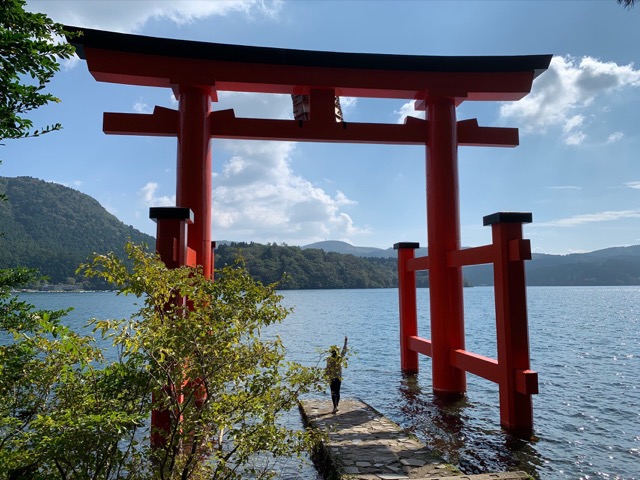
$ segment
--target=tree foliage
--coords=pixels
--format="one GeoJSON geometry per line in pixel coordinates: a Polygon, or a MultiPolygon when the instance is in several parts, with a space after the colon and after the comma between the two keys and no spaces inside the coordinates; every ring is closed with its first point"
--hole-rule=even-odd
{"type": "Polygon", "coordinates": [[[111,288],[108,284],[98,279],[87,279],[74,273],[78,266],[94,253],[106,253],[112,251],[124,256],[123,245],[129,240],[136,243],[145,243],[152,246],[156,243],[154,238],[126,225],[104,209],[95,199],[69,187],[29,177],[0,178],[0,193],[6,193],[8,201],[0,204],[0,227],[5,233],[0,239],[0,268],[19,266],[38,269],[52,284],[69,283],[69,278],[80,288],[90,289],[111,288]]]}
{"type": "Polygon", "coordinates": [[[62,128],[59,123],[33,130],[33,122],[25,116],[28,112],[52,102],[61,101],[51,93],[45,92],[45,88],[59,68],[58,59],[70,58],[74,52],[74,48],[61,38],[66,34],[61,24],[55,23],[44,14],[27,12],[24,8],[26,4],[26,0],[3,0],[0,4],[0,141],[7,138],[14,139],[43,134],[62,128]]]}
{"type": "MultiPolygon", "coordinates": [[[[216,265],[232,264],[238,253],[244,258],[249,271],[256,279],[266,283],[280,281],[280,289],[349,289],[372,288],[397,288],[397,260],[393,258],[365,258],[325,251],[318,249],[303,249],[299,247],[273,244],[264,244],[250,243],[235,243],[217,246],[215,259],[216,265]]],[[[428,286],[428,277],[421,272],[418,276],[418,286],[428,286]]]]}
{"type": "MultiPolygon", "coordinates": [[[[215,283],[204,278],[199,271],[187,267],[169,270],[158,258],[133,245],[126,246],[133,268],[113,254],[97,256],[83,268],[87,275],[100,277],[117,285],[122,294],[139,296],[142,307],[129,319],[93,320],[94,333],[107,341],[117,358],[109,359],[93,338],[75,334],[59,322],[65,312],[35,312],[3,291],[0,318],[3,328],[14,340],[0,349],[0,394],[13,400],[0,407],[0,479],[21,475],[36,478],[269,478],[273,459],[295,455],[307,450],[313,442],[312,433],[287,428],[280,423],[281,414],[296,406],[299,396],[322,386],[322,370],[285,361],[285,350],[277,337],[265,341],[260,332],[286,317],[288,310],[281,306],[274,285],[266,286],[254,281],[240,263],[217,271],[215,283]],[[148,420],[153,408],[166,412],[170,420],[168,430],[152,431],[148,420]],[[149,448],[150,436],[160,439],[159,448],[149,448]]],[[[7,284],[22,280],[13,278],[7,284]]]]}
{"type": "Polygon", "coordinates": [[[636,0],[617,0],[618,3],[626,8],[630,8],[634,6],[635,6],[636,0]]]}
{"type": "MultiPolygon", "coordinates": [[[[17,269],[3,271],[0,275],[0,324],[3,336],[0,348],[0,391],[3,401],[0,405],[0,478],[92,478],[95,473],[100,478],[116,477],[123,467],[124,451],[119,444],[125,432],[133,432],[143,420],[144,411],[133,404],[141,399],[144,392],[134,372],[127,372],[127,363],[104,365],[102,353],[91,337],[79,335],[61,323],[66,311],[36,311],[29,305],[8,294],[12,285],[22,283],[34,275],[33,271],[17,269]]],[[[132,458],[125,463],[133,466],[132,458]]]]}
{"type": "MultiPolygon", "coordinates": [[[[71,188],[29,177],[6,178],[0,177],[0,193],[6,193],[10,201],[0,205],[0,223],[5,234],[0,240],[0,268],[19,266],[36,268],[54,284],[64,283],[73,276],[76,286],[88,289],[111,288],[99,279],[86,279],[74,273],[80,263],[92,254],[113,251],[122,255],[122,245],[128,240],[153,246],[156,240],[124,224],[104,209],[96,200],[71,188]]],[[[235,243],[230,245],[219,245],[215,253],[217,266],[233,265],[237,254],[241,253],[245,259],[247,268],[255,278],[266,285],[278,281],[281,289],[342,288],[392,288],[397,286],[397,263],[395,258],[365,258],[349,255],[275,244],[235,243]]],[[[426,282],[420,280],[420,286],[426,286],[426,282]]]]}

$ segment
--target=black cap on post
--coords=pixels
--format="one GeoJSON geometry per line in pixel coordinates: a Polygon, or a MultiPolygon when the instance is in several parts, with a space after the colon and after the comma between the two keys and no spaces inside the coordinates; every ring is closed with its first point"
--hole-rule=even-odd
{"type": "Polygon", "coordinates": [[[163,220],[167,219],[178,220],[184,220],[188,223],[193,223],[194,219],[194,215],[190,208],[184,207],[151,207],[149,210],[149,218],[157,223],[157,220],[163,220]]]}
{"type": "Polygon", "coordinates": [[[532,223],[532,212],[497,212],[483,217],[483,225],[486,226],[495,224],[500,223],[532,223]]]}
{"type": "Polygon", "coordinates": [[[420,246],[418,242],[398,242],[400,243],[395,243],[393,247],[395,249],[393,250],[406,249],[416,249],[420,246]]]}

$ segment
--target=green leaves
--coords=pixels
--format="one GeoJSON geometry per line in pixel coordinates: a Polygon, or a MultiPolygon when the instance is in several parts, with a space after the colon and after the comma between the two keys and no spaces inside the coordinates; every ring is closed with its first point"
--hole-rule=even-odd
{"type": "Polygon", "coordinates": [[[245,259],[248,270],[254,278],[265,283],[277,281],[280,289],[365,288],[387,288],[397,286],[397,259],[393,258],[364,258],[338,253],[328,253],[318,249],[271,244],[264,245],[253,243],[235,243],[219,245],[216,250],[216,265],[232,265],[239,251],[245,259]]]}
{"type": "Polygon", "coordinates": [[[0,478],[22,475],[41,478],[221,478],[228,479],[272,477],[271,460],[280,456],[299,456],[314,440],[310,432],[293,430],[282,425],[282,414],[296,407],[299,396],[322,387],[322,371],[287,361],[281,339],[263,340],[260,331],[284,319],[289,311],[282,307],[274,286],[255,282],[240,262],[216,272],[216,283],[204,278],[199,270],[189,268],[167,269],[157,256],[145,252],[142,247],[126,245],[128,260],[122,260],[113,254],[96,256],[81,268],[86,275],[107,279],[120,287],[120,293],[140,297],[143,305],[128,319],[90,320],[95,335],[111,341],[118,358],[108,363],[91,336],[80,336],[61,323],[66,311],[40,312],[10,296],[8,289],[12,282],[28,280],[33,272],[0,273],[0,325],[15,341],[0,347],[0,396],[12,399],[0,407],[0,478]],[[167,412],[169,421],[164,430],[156,432],[149,422],[152,409],[167,412]],[[161,433],[159,448],[150,449],[150,438],[153,433],[161,433]]]}
{"type": "MultiPolygon", "coordinates": [[[[280,340],[265,341],[260,338],[261,329],[284,319],[289,312],[281,304],[274,285],[266,286],[254,281],[241,262],[216,272],[216,281],[212,282],[202,276],[201,271],[186,267],[168,270],[157,257],[136,246],[128,245],[125,249],[133,266],[128,272],[124,263],[113,255],[94,257],[92,263],[82,267],[87,276],[97,275],[118,285],[122,293],[135,295],[144,299],[144,305],[129,322],[95,323],[102,332],[115,328],[114,342],[123,348],[124,357],[142,359],[151,377],[151,388],[164,409],[172,412],[173,423],[166,435],[166,444],[155,455],[160,468],[157,474],[164,478],[197,472],[219,478],[242,478],[252,458],[259,453],[268,451],[280,455],[297,455],[307,447],[307,436],[282,427],[278,422],[280,415],[295,406],[299,395],[317,388],[321,384],[322,371],[286,362],[284,349],[280,340]],[[187,443],[190,449],[179,448],[187,443]]],[[[266,468],[257,477],[269,474],[266,468]]]]}
{"type": "Polygon", "coordinates": [[[74,52],[74,48],[63,39],[66,33],[61,24],[55,23],[44,14],[27,12],[24,8],[26,4],[25,0],[3,0],[0,4],[0,141],[6,138],[15,139],[40,135],[63,128],[57,123],[34,130],[32,121],[24,117],[26,113],[52,102],[60,102],[58,98],[44,90],[53,76],[59,69],[58,60],[70,58],[74,52]]]}
{"type": "Polygon", "coordinates": [[[140,394],[131,396],[139,382],[120,376],[121,380],[117,385],[111,382],[113,366],[104,366],[102,353],[95,345],[93,338],[79,335],[61,323],[67,311],[39,311],[11,296],[7,289],[13,281],[26,281],[34,272],[16,271],[1,271],[0,282],[3,286],[0,295],[0,322],[4,335],[3,343],[0,347],[0,395],[3,401],[0,405],[0,478],[15,477],[59,478],[61,474],[88,478],[94,474],[99,478],[110,478],[106,474],[113,465],[123,458],[117,447],[125,431],[131,432],[141,421],[139,406],[128,405],[126,398],[140,398],[140,394]]]}
{"type": "MultiPolygon", "coordinates": [[[[10,201],[0,203],[0,239],[0,269],[20,265],[36,268],[47,276],[49,285],[74,283],[88,290],[113,289],[108,283],[99,279],[89,280],[75,273],[79,264],[86,261],[88,257],[98,253],[115,252],[124,257],[123,245],[129,240],[139,243],[155,244],[155,239],[124,224],[111,215],[94,199],[78,191],[61,185],[28,177],[0,178],[0,192],[5,193],[10,201]]],[[[29,288],[37,288],[41,285],[34,282],[29,288]]]]}

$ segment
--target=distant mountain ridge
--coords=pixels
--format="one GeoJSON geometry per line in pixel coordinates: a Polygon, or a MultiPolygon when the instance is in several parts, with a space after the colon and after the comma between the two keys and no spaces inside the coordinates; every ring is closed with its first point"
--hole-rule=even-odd
{"type": "Polygon", "coordinates": [[[304,250],[307,249],[319,249],[327,252],[331,252],[343,254],[349,254],[360,257],[387,258],[391,258],[396,257],[396,252],[391,248],[386,250],[374,247],[366,247],[354,246],[346,242],[340,241],[322,241],[300,247],[304,250]]]}
{"type": "MultiPolygon", "coordinates": [[[[346,242],[329,240],[312,243],[301,247],[303,249],[320,249],[326,252],[332,252],[344,254],[349,254],[360,257],[381,258],[397,258],[397,252],[391,247],[387,249],[383,249],[375,247],[368,247],[354,246],[346,242]]],[[[420,248],[415,251],[417,256],[427,255],[427,248],[420,248]]]]}
{"type": "Polygon", "coordinates": [[[0,268],[21,266],[39,269],[42,274],[49,277],[49,283],[79,283],[87,281],[75,275],[75,269],[93,253],[122,252],[124,245],[129,239],[136,243],[144,243],[155,246],[155,239],[123,223],[105,209],[92,197],[66,186],[29,177],[0,177],[0,193],[5,194],[8,201],[0,201],[0,268]]]}
{"type": "MultiPolygon", "coordinates": [[[[525,262],[527,279],[527,284],[533,286],[553,286],[640,285],[640,244],[635,246],[613,247],[591,252],[562,255],[532,254],[532,260],[525,262]]],[[[383,258],[396,257],[396,252],[392,248],[386,249],[367,247],[357,247],[341,241],[325,241],[307,245],[301,248],[319,248],[329,252],[345,253],[363,257],[383,258]]],[[[464,279],[474,285],[493,285],[493,271],[490,265],[464,267],[463,272],[464,279]]],[[[416,251],[416,256],[427,256],[427,248],[421,248],[416,251]]]]}
{"type": "MultiPolygon", "coordinates": [[[[9,201],[0,201],[0,268],[23,266],[37,268],[54,283],[76,283],[86,288],[107,287],[90,283],[75,274],[75,269],[93,253],[121,252],[126,240],[155,246],[154,238],[124,224],[106,210],[93,198],[69,187],[28,177],[0,177],[0,194],[6,194],[9,201]]],[[[377,288],[393,286],[398,279],[395,265],[396,251],[392,248],[385,249],[355,246],[339,241],[325,241],[299,247],[289,247],[282,245],[277,248],[250,243],[241,248],[254,259],[255,265],[246,265],[269,281],[278,280],[281,273],[285,272],[292,277],[287,288],[377,288]],[[317,255],[319,250],[333,255],[317,255]],[[365,261],[352,261],[353,256],[365,261]],[[346,258],[339,258],[334,254],[341,254],[346,258]]],[[[564,255],[534,254],[532,260],[526,262],[528,285],[640,285],[640,245],[625,247],[614,247],[587,253],[564,255]]],[[[493,273],[490,264],[463,268],[464,279],[473,285],[493,285],[493,273]]],[[[427,255],[427,248],[420,248],[416,253],[417,257],[427,255]]],[[[219,242],[220,253],[231,242],[219,242]]],[[[425,284],[427,276],[423,275],[421,282],[425,284]]],[[[216,260],[225,258],[217,255],[216,260]]]]}

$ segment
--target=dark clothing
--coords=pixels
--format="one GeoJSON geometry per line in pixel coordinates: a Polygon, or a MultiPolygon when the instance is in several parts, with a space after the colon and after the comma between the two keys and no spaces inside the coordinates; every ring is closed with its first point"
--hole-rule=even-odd
{"type": "Polygon", "coordinates": [[[336,378],[331,380],[330,386],[332,402],[333,402],[334,409],[336,409],[340,400],[340,396],[341,380],[338,378],[336,378]]]}

